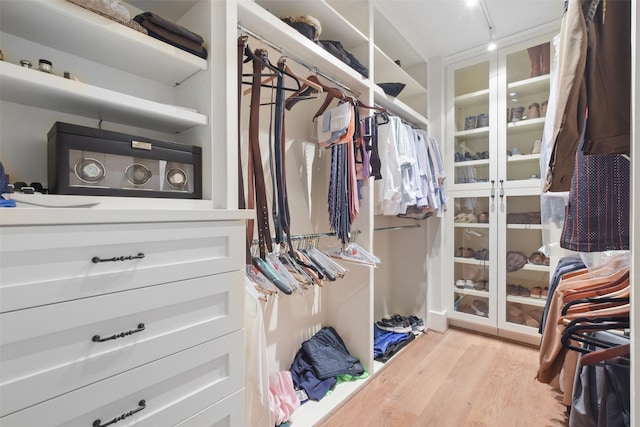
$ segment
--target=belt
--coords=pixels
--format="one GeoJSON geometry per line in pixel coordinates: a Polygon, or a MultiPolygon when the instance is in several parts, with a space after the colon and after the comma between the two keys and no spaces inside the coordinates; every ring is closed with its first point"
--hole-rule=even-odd
{"type": "MultiPolygon", "coordinates": [[[[259,136],[259,116],[261,80],[261,73],[263,66],[259,61],[253,60],[252,88],[250,106],[249,131],[249,200],[251,201],[254,194],[250,194],[255,191],[256,215],[258,224],[258,240],[260,257],[264,259],[266,254],[265,250],[272,251],[272,246],[265,187],[264,174],[260,149],[259,136]],[[253,189],[251,177],[253,179],[253,189]]],[[[255,52],[256,57],[266,59],[266,51],[258,49],[255,52]]],[[[249,242],[253,240],[253,224],[251,224],[250,238],[249,242]]]]}
{"type": "MultiPolygon", "coordinates": [[[[244,54],[245,49],[247,45],[247,37],[238,37],[238,43],[237,66],[237,84],[238,96],[237,107],[238,111],[237,120],[238,125],[237,134],[237,150],[238,148],[237,159],[238,187],[238,209],[247,209],[244,191],[244,184],[242,164],[241,133],[241,110],[242,88],[242,77],[244,54]]],[[[252,244],[253,220],[248,220],[246,226],[246,238],[247,242],[246,247],[246,263],[251,264],[251,253],[250,249],[252,244]],[[249,233],[249,229],[251,229],[251,234],[249,233]]]]}

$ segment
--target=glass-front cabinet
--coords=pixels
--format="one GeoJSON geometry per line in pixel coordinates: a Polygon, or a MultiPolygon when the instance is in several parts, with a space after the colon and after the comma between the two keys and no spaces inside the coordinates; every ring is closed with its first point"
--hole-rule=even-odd
{"type": "Polygon", "coordinates": [[[527,186],[540,188],[540,151],[550,88],[550,42],[542,39],[526,44],[506,49],[500,52],[498,58],[498,68],[503,71],[498,76],[498,97],[502,106],[497,122],[500,152],[498,157],[500,161],[499,179],[506,181],[504,185],[508,188],[527,186]]]}
{"type": "Polygon", "coordinates": [[[447,214],[444,244],[446,255],[446,293],[449,323],[535,344],[539,344],[538,328],[548,292],[549,274],[549,255],[543,246],[540,216],[541,170],[539,162],[551,79],[550,52],[550,36],[503,48],[469,60],[448,64],[446,73],[447,101],[446,136],[446,160],[450,177],[448,195],[453,202],[447,214]]]}
{"type": "Polygon", "coordinates": [[[453,210],[452,225],[452,238],[447,240],[447,252],[453,261],[449,267],[450,288],[448,305],[452,316],[463,322],[479,323],[490,329],[495,325],[498,315],[495,295],[496,277],[496,241],[492,237],[495,233],[495,197],[477,195],[475,191],[461,191],[450,199],[454,202],[448,206],[453,210]]]}
{"type": "Polygon", "coordinates": [[[491,63],[488,59],[456,69],[453,73],[452,86],[450,91],[453,95],[452,111],[450,127],[452,129],[454,149],[452,153],[454,183],[463,185],[489,182],[491,174],[491,133],[490,108],[492,96],[490,88],[491,63]]]}

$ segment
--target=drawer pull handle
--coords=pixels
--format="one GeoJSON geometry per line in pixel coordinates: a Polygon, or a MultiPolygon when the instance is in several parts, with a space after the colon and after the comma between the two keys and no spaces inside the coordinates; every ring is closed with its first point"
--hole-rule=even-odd
{"type": "Polygon", "coordinates": [[[140,323],[137,325],[137,329],[131,330],[124,332],[119,333],[105,338],[101,338],[100,335],[95,335],[92,337],[92,341],[95,342],[103,342],[131,335],[135,333],[140,332],[145,330],[145,326],[144,323],[140,323]]]}
{"type": "Polygon", "coordinates": [[[140,400],[138,404],[139,407],[135,409],[125,413],[119,416],[104,424],[102,424],[100,419],[97,419],[93,422],[92,427],[105,427],[114,424],[139,412],[146,408],[146,404],[145,400],[140,400]]]}
{"type": "Polygon", "coordinates": [[[141,252],[134,256],[133,255],[107,258],[104,259],[96,256],[91,259],[92,263],[111,262],[124,261],[136,259],[141,259],[145,257],[144,253],[141,253],[141,252]]]}

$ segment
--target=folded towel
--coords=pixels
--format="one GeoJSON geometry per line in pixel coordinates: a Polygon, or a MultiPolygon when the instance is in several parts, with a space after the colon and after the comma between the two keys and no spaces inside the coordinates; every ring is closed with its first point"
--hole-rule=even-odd
{"type": "Polygon", "coordinates": [[[145,12],[138,15],[133,19],[148,29],[147,23],[151,23],[177,35],[193,41],[199,44],[203,44],[204,40],[201,36],[179,25],[166,20],[159,16],[151,12],[145,12]]]}
{"type": "MultiPolygon", "coordinates": [[[[138,23],[130,19],[126,20],[121,18],[126,17],[122,14],[115,14],[110,12],[105,8],[99,10],[94,8],[89,4],[92,0],[66,0],[106,18],[118,23],[129,27],[135,30],[144,34],[148,34],[147,30],[138,23]]],[[[130,16],[127,9],[126,12],[126,16],[130,16]]]]}
{"type": "Polygon", "coordinates": [[[70,2],[76,4],[92,11],[97,12],[108,17],[116,18],[124,23],[128,23],[131,18],[129,11],[122,5],[121,5],[119,0],[67,0],[70,2]]]}

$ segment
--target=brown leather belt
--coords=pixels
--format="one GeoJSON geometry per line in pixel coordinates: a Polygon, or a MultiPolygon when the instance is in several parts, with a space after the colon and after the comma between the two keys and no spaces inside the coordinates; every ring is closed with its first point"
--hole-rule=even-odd
{"type": "MultiPolygon", "coordinates": [[[[272,245],[265,185],[259,139],[259,118],[261,81],[262,75],[261,73],[263,66],[259,61],[253,60],[252,88],[250,104],[249,131],[249,200],[252,200],[255,190],[256,216],[258,223],[258,240],[260,257],[264,259],[267,251],[272,252],[272,245]]],[[[259,58],[266,58],[266,51],[259,49],[255,51],[255,56],[259,58]]],[[[253,236],[253,224],[252,224],[251,237],[251,241],[253,236]]]]}

